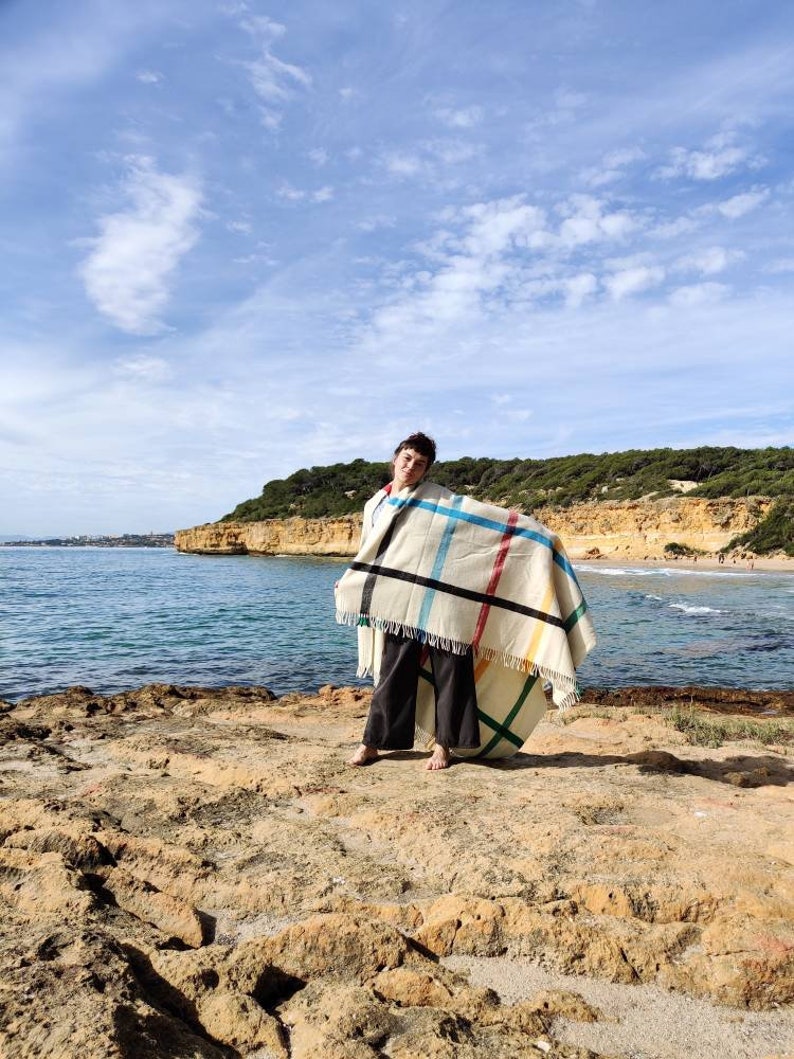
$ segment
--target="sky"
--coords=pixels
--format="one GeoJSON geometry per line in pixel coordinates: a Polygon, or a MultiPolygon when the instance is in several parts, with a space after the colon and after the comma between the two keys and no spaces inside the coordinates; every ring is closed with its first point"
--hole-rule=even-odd
{"type": "Polygon", "coordinates": [[[435,436],[441,460],[469,456],[542,458],[576,453],[703,445],[780,446],[794,443],[794,8],[787,0],[392,0],[135,0],[0,0],[0,534],[33,536],[168,531],[218,519],[269,481],[304,467],[389,456],[397,441],[419,428],[435,436]]]}

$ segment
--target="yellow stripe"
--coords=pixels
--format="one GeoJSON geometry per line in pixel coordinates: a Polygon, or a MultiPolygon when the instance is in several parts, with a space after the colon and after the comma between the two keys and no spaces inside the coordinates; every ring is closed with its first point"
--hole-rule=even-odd
{"type": "MultiPolygon", "coordinates": [[[[537,656],[540,643],[547,628],[546,623],[542,621],[535,621],[536,627],[525,655],[525,659],[534,662],[537,656]]],[[[555,589],[553,582],[550,581],[546,589],[546,593],[539,609],[545,613],[549,613],[551,605],[554,599],[555,589]]]]}

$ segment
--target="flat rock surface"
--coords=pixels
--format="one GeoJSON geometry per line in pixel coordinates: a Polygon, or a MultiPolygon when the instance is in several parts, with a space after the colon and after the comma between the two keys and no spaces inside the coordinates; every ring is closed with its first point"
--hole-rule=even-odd
{"type": "Polygon", "coordinates": [[[521,753],[501,763],[458,762],[444,772],[426,772],[424,750],[396,753],[362,769],[344,764],[360,736],[370,697],[365,690],[325,688],[316,696],[273,699],[266,689],[152,686],[106,698],[83,688],[6,707],[0,714],[0,1055],[16,1057],[316,1057],[320,1059],[549,1056],[666,1059],[675,1055],[758,1059],[793,1055],[790,1003],[794,994],[794,769],[785,748],[748,741],[696,748],[665,722],[663,706],[580,705],[562,721],[550,713],[521,753]]]}

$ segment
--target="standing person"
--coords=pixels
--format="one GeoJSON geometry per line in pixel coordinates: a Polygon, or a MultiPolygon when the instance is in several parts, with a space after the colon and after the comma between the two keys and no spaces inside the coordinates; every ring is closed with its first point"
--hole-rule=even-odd
{"type": "Polygon", "coordinates": [[[436,743],[427,767],[432,771],[448,768],[451,749],[457,757],[506,758],[520,749],[546,710],[545,686],[558,708],[577,702],[576,669],[595,644],[595,635],[576,575],[559,538],[531,516],[480,501],[425,480],[437,453],[433,440],[417,432],[398,444],[392,462],[392,481],[366,503],[360,549],[335,588],[336,621],[358,629],[358,676],[373,675],[376,684],[363,740],[349,762],[356,767],[377,761],[381,749],[410,749],[416,730],[431,734],[436,743]]]}
{"type": "MultiPolygon", "coordinates": [[[[353,766],[367,765],[379,759],[379,750],[411,749],[414,742],[417,694],[420,668],[424,652],[428,653],[435,689],[435,746],[425,768],[432,771],[449,767],[451,747],[474,749],[480,745],[480,737],[472,656],[472,649],[462,654],[426,643],[420,632],[415,638],[404,633],[385,632],[378,679],[362,741],[348,763],[353,766]]],[[[361,544],[384,514],[389,496],[405,495],[409,497],[426,476],[436,458],[436,443],[424,433],[417,432],[404,439],[396,447],[392,461],[393,480],[365,504],[361,544]]]]}

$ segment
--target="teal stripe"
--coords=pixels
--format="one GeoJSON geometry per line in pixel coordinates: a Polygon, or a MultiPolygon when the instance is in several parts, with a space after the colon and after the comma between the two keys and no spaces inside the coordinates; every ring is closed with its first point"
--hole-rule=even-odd
{"type": "MultiPolygon", "coordinates": [[[[577,587],[581,591],[574,569],[566,555],[556,549],[560,545],[557,540],[521,526],[509,527],[507,522],[489,519],[466,512],[442,507],[441,502],[409,498],[398,499],[389,497],[388,503],[399,508],[405,506],[417,507],[455,519],[468,522],[502,534],[509,528],[515,536],[533,540],[552,550],[554,562],[573,580],[577,587]]],[[[453,499],[458,500],[459,494],[453,494],[453,499]]]]}
{"type": "Polygon", "coordinates": [[[398,507],[408,506],[419,508],[444,515],[450,518],[480,526],[494,531],[502,535],[509,529],[514,536],[531,539],[553,550],[554,544],[553,540],[535,531],[522,527],[509,527],[507,522],[490,519],[463,511],[442,507],[440,503],[411,498],[395,499],[390,498],[389,503],[398,507]]]}
{"type": "MultiPolygon", "coordinates": [[[[441,580],[441,576],[452,541],[457,524],[454,520],[449,519],[446,523],[435,558],[433,567],[430,577],[435,580],[441,580]]],[[[425,629],[435,597],[437,593],[436,589],[428,589],[425,593],[417,623],[418,628],[425,629]]],[[[455,494],[452,499],[451,503],[456,509],[463,501],[463,496],[455,494]]]]}
{"type": "Polygon", "coordinates": [[[502,738],[520,748],[524,742],[511,731],[509,727],[519,712],[538,679],[537,675],[531,674],[527,678],[518,698],[502,722],[498,722],[478,709],[479,718],[496,732],[491,741],[482,748],[477,756],[484,756],[495,748],[502,738]]]}

